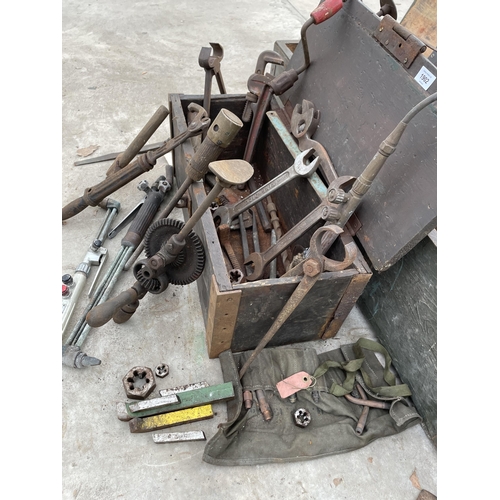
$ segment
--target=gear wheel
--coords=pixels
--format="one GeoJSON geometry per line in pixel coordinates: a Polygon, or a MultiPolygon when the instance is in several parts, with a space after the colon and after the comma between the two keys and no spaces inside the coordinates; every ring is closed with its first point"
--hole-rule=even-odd
{"type": "MultiPolygon", "coordinates": [[[[205,264],[205,251],[200,239],[194,231],[190,231],[185,241],[185,246],[174,261],[166,267],[166,272],[169,282],[175,285],[186,285],[198,279],[203,271],[205,264]]],[[[170,237],[179,233],[184,226],[184,222],[174,219],[160,219],[150,226],[144,238],[144,245],[146,257],[150,258],[160,250],[163,243],[167,242],[170,237]]]]}
{"type": "Polygon", "coordinates": [[[157,278],[148,278],[144,275],[142,271],[144,266],[144,261],[139,261],[134,267],[134,275],[143,288],[149,292],[153,294],[159,294],[163,292],[167,288],[169,283],[168,276],[165,274],[163,274],[157,278]]]}

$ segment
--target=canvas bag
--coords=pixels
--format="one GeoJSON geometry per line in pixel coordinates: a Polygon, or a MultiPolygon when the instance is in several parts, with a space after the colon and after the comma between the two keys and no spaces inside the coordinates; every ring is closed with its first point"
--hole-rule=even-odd
{"type": "Polygon", "coordinates": [[[398,384],[396,376],[391,370],[391,361],[387,352],[379,343],[366,339],[360,339],[354,344],[349,344],[328,352],[318,354],[313,348],[285,347],[268,348],[261,351],[250,366],[240,382],[238,372],[252,352],[233,353],[225,350],[219,357],[225,382],[232,381],[235,391],[235,398],[227,403],[228,422],[220,425],[217,434],[207,443],[202,460],[215,465],[251,465],[278,462],[294,462],[347,452],[360,448],[381,437],[393,435],[422,421],[411,402],[406,384],[398,384]],[[370,399],[391,402],[390,410],[370,408],[364,431],[360,436],[354,430],[364,407],[347,401],[343,394],[350,393],[356,382],[361,385],[370,399]],[[279,381],[303,370],[317,379],[312,386],[296,393],[296,401],[292,403],[289,398],[282,399],[275,386],[279,381]],[[271,421],[265,421],[255,398],[250,409],[246,410],[243,404],[243,390],[254,390],[263,389],[273,414],[271,421]],[[299,408],[305,408],[311,415],[311,422],[306,428],[299,427],[294,423],[293,414],[299,408]],[[384,357],[382,364],[377,357],[376,352],[384,357]]]}

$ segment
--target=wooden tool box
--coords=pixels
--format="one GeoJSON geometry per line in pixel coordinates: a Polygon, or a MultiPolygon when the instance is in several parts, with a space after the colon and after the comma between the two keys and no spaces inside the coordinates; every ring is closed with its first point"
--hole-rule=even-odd
{"type": "MultiPolygon", "coordinates": [[[[320,124],[313,138],[326,148],[339,175],[359,175],[376,152],[381,142],[411,108],[435,89],[434,81],[425,90],[418,81],[419,75],[436,74],[435,69],[418,49],[410,63],[388,51],[380,37],[380,19],[357,0],[349,0],[336,16],[308,31],[311,65],[289,91],[272,102],[273,111],[288,129],[293,107],[304,99],[312,101],[321,112],[320,124]]],[[[344,271],[323,274],[304,300],[282,327],[269,345],[280,345],[332,337],[336,334],[373,274],[365,256],[376,270],[387,269],[418,243],[436,225],[436,138],[435,109],[426,109],[419,114],[407,129],[396,152],[387,162],[344,234],[345,242],[355,233],[361,250],[354,264],[344,271]]],[[[300,277],[268,279],[238,284],[231,284],[224,255],[211,214],[206,212],[195,228],[204,243],[207,255],[206,267],[197,284],[205,322],[209,357],[216,357],[224,350],[242,351],[254,348],[269,328],[300,281],[300,277]]],[[[319,204],[321,198],[308,179],[296,179],[272,194],[285,233],[319,204]]],[[[265,123],[259,140],[254,165],[257,184],[262,185],[293,164],[293,157],[269,118],[265,123]]],[[[187,107],[192,101],[202,105],[203,95],[170,94],[169,98],[171,133],[176,136],[187,128],[187,107]]],[[[210,116],[212,120],[223,107],[241,117],[245,102],[245,95],[213,96],[210,116]]],[[[174,151],[174,165],[178,183],[184,182],[186,161],[194,154],[192,140],[174,151]]],[[[246,124],[220,159],[242,158],[250,125],[246,124]]],[[[201,182],[193,185],[190,191],[193,212],[206,196],[206,186],[201,182]]],[[[297,249],[308,247],[311,235],[322,223],[318,223],[295,243],[297,249]]],[[[302,62],[301,44],[297,43],[289,64],[296,69],[302,62]]],[[[240,233],[232,230],[231,241],[243,263],[240,233]]],[[[270,245],[270,235],[260,229],[260,249],[264,250],[270,245]]],[[[327,256],[341,260],[342,244],[338,241],[327,256]]],[[[390,34],[388,46],[394,47],[394,36],[402,36],[396,32],[390,34]]],[[[249,247],[252,253],[252,232],[248,230],[249,247]]],[[[318,170],[319,177],[326,183],[324,175],[318,170]]]]}
{"type": "MultiPolygon", "coordinates": [[[[238,284],[231,284],[228,272],[228,266],[211,213],[207,212],[195,227],[195,231],[202,240],[207,253],[206,268],[197,283],[206,329],[208,353],[211,358],[217,357],[222,351],[229,349],[236,352],[254,348],[272,324],[301,279],[297,277],[266,279],[238,284]]],[[[325,272],[313,288],[276,335],[270,345],[280,345],[331,337],[335,335],[359,297],[371,275],[368,267],[360,252],[355,261],[348,269],[336,272],[325,272]]],[[[320,203],[321,199],[307,179],[295,179],[272,194],[284,233],[291,228],[320,203]]],[[[257,183],[261,185],[292,165],[294,158],[270,122],[265,122],[254,164],[257,183]]],[[[192,102],[202,104],[203,96],[171,94],[169,100],[172,134],[177,135],[187,128],[187,106],[192,102]]],[[[213,96],[211,106],[211,119],[216,117],[221,108],[226,108],[241,117],[245,102],[245,95],[213,96]]],[[[194,154],[193,145],[188,141],[174,152],[174,165],[178,183],[184,182],[186,161],[194,154]]],[[[250,125],[246,123],[229,148],[224,151],[220,159],[242,158],[250,125]]],[[[198,207],[205,197],[209,187],[200,181],[190,189],[192,212],[198,207]]],[[[239,230],[232,230],[231,243],[243,265],[243,252],[239,230]]],[[[297,248],[307,248],[314,230],[323,224],[318,223],[294,243],[297,248]]],[[[261,251],[270,246],[270,235],[258,223],[261,251]]],[[[343,259],[343,245],[340,241],[335,243],[327,255],[338,260],[343,259]]],[[[253,251],[252,230],[247,229],[250,253],[253,251]]],[[[278,272],[282,275],[285,271],[278,257],[278,272]]],[[[353,241],[347,231],[343,236],[344,242],[353,241]]],[[[249,192],[235,190],[235,195],[246,196],[249,192]]],[[[231,193],[223,192],[229,199],[231,193]]]]}

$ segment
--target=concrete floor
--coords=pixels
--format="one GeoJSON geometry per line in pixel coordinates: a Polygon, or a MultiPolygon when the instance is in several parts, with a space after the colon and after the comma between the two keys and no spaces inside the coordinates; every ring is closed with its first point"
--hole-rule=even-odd
{"type": "MultiPolygon", "coordinates": [[[[219,360],[207,358],[205,331],[195,282],[187,286],[170,286],[162,295],[149,295],[132,319],[121,326],[112,322],[90,332],[82,350],[102,360],[101,365],[79,370],[62,366],[62,498],[78,500],[220,498],[256,499],[273,498],[369,500],[374,499],[415,500],[420,492],[410,478],[415,472],[421,487],[437,495],[437,452],[420,426],[415,426],[396,436],[383,438],[355,452],[300,463],[244,467],[216,467],[201,461],[205,442],[159,445],[152,442],[151,434],[130,434],[127,424],[117,419],[115,403],[125,400],[121,379],[131,367],[141,365],[154,367],[162,361],[171,367],[168,377],[157,380],[157,390],[202,380],[215,384],[222,382],[219,360]]],[[[203,94],[204,72],[197,63],[200,48],[215,40],[225,48],[222,72],[228,93],[243,94],[260,52],[272,48],[276,40],[299,39],[301,26],[318,3],[314,0],[232,1],[122,2],[111,0],[62,1],[62,206],[80,196],[85,188],[101,181],[109,163],[74,167],[78,149],[98,145],[95,155],[124,150],[160,104],[168,105],[168,93],[203,94]]],[[[74,273],[103,221],[104,210],[90,207],[62,224],[62,273],[74,273]]],[[[354,308],[335,339],[311,343],[319,350],[332,349],[363,336],[373,337],[373,330],[358,309],[354,308]]],[[[152,182],[162,173],[155,169],[111,195],[122,204],[117,222],[135,206],[142,197],[136,187],[140,179],[152,182]]],[[[216,432],[218,423],[227,421],[225,403],[214,404],[215,419],[178,427],[173,430],[203,430],[209,440],[216,432]]],[[[131,273],[123,273],[115,287],[114,296],[135,282],[131,273]]],[[[110,263],[120,248],[121,235],[105,242],[110,263]]],[[[170,137],[165,124],[150,138],[153,143],[170,137]]],[[[397,3],[400,21],[412,2],[407,0],[397,3]]],[[[87,303],[82,299],[69,324],[76,322],[87,303]]],[[[376,12],[379,2],[371,0],[365,4],[376,12]]],[[[94,268],[86,285],[87,291],[95,274],[94,268]]],[[[183,218],[180,210],[175,210],[171,217],[183,218]]]]}

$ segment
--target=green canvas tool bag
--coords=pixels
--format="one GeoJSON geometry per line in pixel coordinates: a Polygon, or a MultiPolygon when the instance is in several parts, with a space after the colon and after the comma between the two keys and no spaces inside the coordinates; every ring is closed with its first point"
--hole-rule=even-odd
{"type": "Polygon", "coordinates": [[[220,425],[217,433],[207,444],[204,451],[203,461],[217,465],[249,465],[279,462],[294,462],[347,452],[360,448],[381,437],[393,435],[421,422],[421,418],[411,404],[409,388],[404,384],[398,384],[397,379],[391,368],[391,360],[386,350],[379,343],[366,339],[359,339],[356,343],[342,346],[338,349],[319,354],[312,348],[279,347],[263,349],[248,368],[240,382],[238,372],[252,352],[234,353],[225,350],[219,357],[225,382],[232,381],[235,391],[235,398],[227,403],[228,422],[220,425]],[[276,387],[277,383],[302,370],[313,376],[313,382],[309,388],[298,391],[294,396],[282,399],[276,387]],[[369,408],[365,428],[361,434],[356,433],[356,427],[364,407],[346,399],[345,394],[360,397],[356,392],[358,382],[370,400],[389,402],[390,409],[369,408]],[[247,410],[243,403],[243,391],[248,390],[254,394],[257,389],[263,390],[273,415],[270,421],[265,420],[254,395],[252,407],[247,410]],[[300,427],[295,424],[294,414],[297,409],[305,409],[310,415],[310,423],[305,427],[300,427]],[[383,361],[379,361],[376,352],[383,361]]]}

